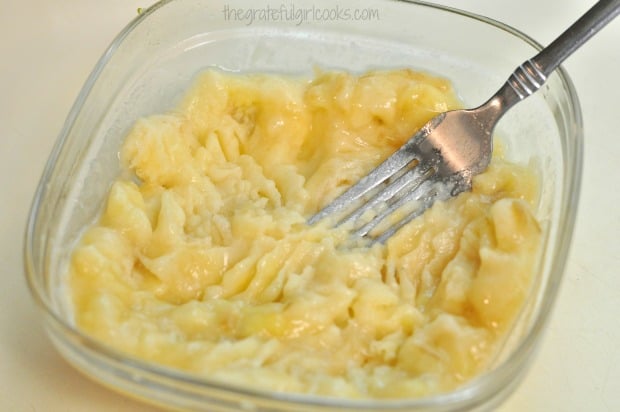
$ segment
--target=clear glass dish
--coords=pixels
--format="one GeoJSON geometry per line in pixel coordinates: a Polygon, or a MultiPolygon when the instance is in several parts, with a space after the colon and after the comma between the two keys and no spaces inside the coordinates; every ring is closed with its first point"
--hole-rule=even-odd
{"type": "Polygon", "coordinates": [[[395,401],[339,400],[251,390],[210,381],[128,357],[84,335],[75,326],[67,303],[63,275],[68,256],[83,227],[96,218],[111,181],[121,172],[117,154],[127,130],[139,117],[172,109],[198,72],[210,66],[238,72],[271,72],[310,75],[315,67],[363,72],[369,69],[409,67],[429,71],[450,78],[466,105],[473,106],[485,101],[507,78],[517,64],[533,56],[541,47],[527,36],[500,23],[461,11],[415,1],[366,0],[295,2],[273,4],[267,1],[172,0],[160,2],[142,13],[121,32],[97,64],[78,97],[57,140],[35,194],[26,233],[25,254],[28,284],[44,315],[46,328],[55,346],[70,363],[103,384],[146,401],[177,409],[213,411],[357,411],[361,410],[428,411],[487,410],[498,404],[516,387],[541,338],[561,280],[572,235],[581,176],[582,131],[580,107],[571,81],[561,68],[552,75],[543,89],[508,113],[497,126],[512,160],[525,163],[533,160],[542,173],[543,189],[537,213],[545,228],[544,251],[535,275],[532,293],[503,350],[490,371],[453,392],[427,398],[395,401]]]}

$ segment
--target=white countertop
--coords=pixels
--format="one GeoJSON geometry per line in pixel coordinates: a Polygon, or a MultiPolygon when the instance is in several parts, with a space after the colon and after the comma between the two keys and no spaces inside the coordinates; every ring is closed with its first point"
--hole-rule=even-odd
{"type": "MultiPolygon", "coordinates": [[[[42,169],[71,104],[96,61],[113,38],[136,13],[137,8],[149,6],[153,0],[0,0],[0,268],[0,411],[126,411],[139,412],[153,409],[117,394],[83,377],[60,358],[45,335],[39,313],[26,288],[22,254],[23,235],[28,209],[42,169]]],[[[500,411],[620,411],[620,246],[620,191],[617,186],[620,164],[620,129],[618,125],[620,93],[620,21],[619,17],[564,64],[576,86],[583,108],[586,143],[583,183],[576,230],[564,280],[549,328],[535,361],[523,383],[502,407],[500,411]]],[[[437,2],[465,9],[500,20],[523,31],[545,45],[593,4],[594,0],[539,1],[443,0],[437,2]]]]}

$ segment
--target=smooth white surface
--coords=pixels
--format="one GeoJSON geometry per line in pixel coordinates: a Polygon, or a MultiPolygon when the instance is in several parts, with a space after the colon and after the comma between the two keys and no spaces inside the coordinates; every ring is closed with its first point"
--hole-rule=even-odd
{"type": "MultiPolygon", "coordinates": [[[[43,166],[72,103],[92,67],[113,38],[136,14],[136,8],[149,6],[153,0],[0,0],[0,268],[0,411],[153,411],[152,407],[129,400],[88,380],[65,363],[53,349],[43,330],[39,313],[25,286],[22,253],[23,235],[28,209],[43,166]]],[[[620,111],[620,19],[616,19],[564,64],[578,91],[584,115],[586,143],[583,184],[576,231],[564,281],[548,330],[532,368],[515,394],[501,407],[500,411],[620,411],[620,289],[620,250],[618,239],[620,232],[620,190],[616,187],[620,173],[620,111]]],[[[571,0],[553,1],[444,0],[436,2],[475,12],[504,22],[528,34],[543,44],[548,43],[593,4],[594,0],[571,0]]],[[[274,5],[287,2],[274,0],[274,5]]]]}

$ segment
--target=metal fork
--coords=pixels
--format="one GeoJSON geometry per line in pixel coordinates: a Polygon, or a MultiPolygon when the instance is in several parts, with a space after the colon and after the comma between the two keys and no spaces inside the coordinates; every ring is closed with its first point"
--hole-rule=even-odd
{"type": "Polygon", "coordinates": [[[445,112],[433,118],[392,155],[358,182],[308,220],[308,224],[314,224],[328,217],[337,217],[336,225],[351,224],[354,237],[366,237],[373,243],[384,242],[402,227],[435,203],[447,199],[471,188],[472,177],[486,169],[490,161],[492,149],[492,133],[497,122],[513,105],[531,95],[543,85],[548,77],[563,61],[592,36],[620,13],[620,0],[601,0],[547,47],[517,68],[496,94],[478,108],[445,112]],[[406,212],[401,211],[404,206],[410,206],[406,212]]]}

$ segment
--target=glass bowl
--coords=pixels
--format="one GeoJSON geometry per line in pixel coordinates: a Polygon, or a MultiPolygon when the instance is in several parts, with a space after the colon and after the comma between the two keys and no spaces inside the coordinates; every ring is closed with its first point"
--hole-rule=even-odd
{"type": "Polygon", "coordinates": [[[581,176],[582,134],[580,107],[571,81],[562,69],[557,70],[539,92],[509,112],[497,126],[512,161],[536,163],[542,177],[542,195],[536,213],[544,228],[544,249],[536,271],[531,294],[500,355],[489,371],[455,391],[427,398],[386,401],[332,399],[252,390],[202,379],[175,370],[132,359],[86,336],[75,327],[68,304],[63,275],[70,250],[84,227],[96,217],[112,180],[120,174],[118,151],[129,128],[139,117],[172,109],[199,71],[211,66],[237,72],[271,72],[310,75],[315,67],[363,72],[370,69],[411,67],[449,77],[467,107],[481,104],[502,85],[516,66],[534,55],[541,47],[527,36],[503,24],[461,11],[415,1],[362,0],[271,3],[266,1],[173,0],[160,2],[143,12],[118,35],[93,70],[69,114],[48,161],[35,195],[26,232],[25,257],[28,284],[42,310],[49,336],[61,354],[76,367],[107,386],[150,402],[176,409],[219,411],[357,411],[361,410],[428,411],[487,410],[498,404],[516,387],[542,335],[561,280],[573,229],[581,176]]]}

